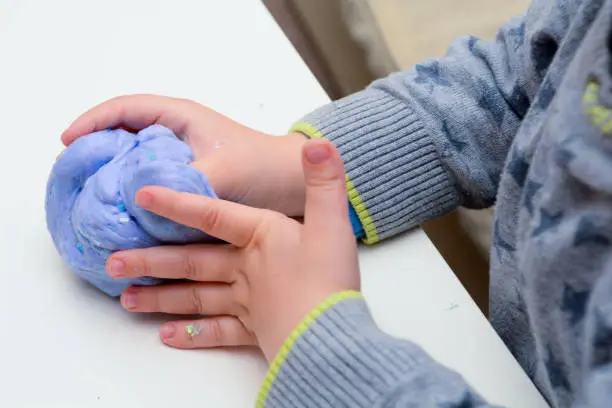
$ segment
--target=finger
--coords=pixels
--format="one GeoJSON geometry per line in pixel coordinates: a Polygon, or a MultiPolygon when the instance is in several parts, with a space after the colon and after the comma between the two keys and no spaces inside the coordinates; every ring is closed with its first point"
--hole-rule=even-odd
{"type": "Polygon", "coordinates": [[[242,311],[242,307],[234,299],[232,285],[215,283],[184,283],[177,284],[143,287],[145,286],[134,286],[127,289],[121,294],[121,305],[127,310],[134,312],[144,312],[148,313],[155,312],[171,314],[208,315],[235,315],[242,311]]]}
{"type": "Polygon", "coordinates": [[[154,124],[160,124],[170,129],[178,135],[184,134],[188,123],[188,119],[197,106],[194,102],[182,99],[172,98],[155,95],[129,95],[111,99],[91,109],[76,119],[63,133],[61,137],[63,143],[67,146],[79,137],[93,132],[109,128],[124,127],[139,130],[154,124]]]}
{"type": "Polygon", "coordinates": [[[106,264],[107,273],[114,278],[129,278],[146,276],[169,279],[186,279],[194,281],[220,282],[231,283],[234,279],[234,273],[237,260],[237,249],[228,245],[188,245],[186,246],[164,246],[118,252],[110,256],[106,264]]]}
{"type": "Polygon", "coordinates": [[[303,146],[303,164],[306,189],[305,222],[305,229],[317,231],[318,236],[337,236],[339,228],[344,230],[350,228],[350,222],[348,216],[348,202],[344,170],[341,158],[334,146],[330,142],[323,140],[311,140],[303,146]]]}
{"type": "Polygon", "coordinates": [[[238,318],[227,316],[220,316],[206,319],[169,322],[163,325],[160,330],[160,337],[165,344],[172,347],[183,349],[209,348],[222,347],[251,346],[258,345],[255,336],[250,332],[247,329],[238,318]]]}
{"type": "Polygon", "coordinates": [[[146,209],[176,222],[202,230],[210,235],[240,247],[248,245],[267,212],[262,210],[219,199],[215,199],[193,194],[177,192],[167,188],[156,186],[150,186],[142,188],[136,195],[136,203],[146,209]]]}

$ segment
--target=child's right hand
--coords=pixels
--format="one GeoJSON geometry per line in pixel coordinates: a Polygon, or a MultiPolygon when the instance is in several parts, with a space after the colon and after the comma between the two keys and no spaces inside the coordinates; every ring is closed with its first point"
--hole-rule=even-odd
{"type": "Polygon", "coordinates": [[[258,345],[271,363],[294,329],[310,324],[328,307],[341,300],[359,298],[360,280],[356,242],[349,222],[343,164],[337,151],[329,141],[313,140],[304,145],[303,172],[306,186],[305,219],[303,224],[274,212],[192,194],[176,192],[164,187],[144,187],[136,195],[137,204],[160,216],[203,231],[228,243],[223,245],[164,246],[124,251],[113,254],[107,262],[107,272],[114,278],[149,276],[176,280],[176,284],[128,288],[122,294],[121,303],[129,312],[156,312],[202,316],[196,320],[173,321],[163,326],[161,333],[164,343],[176,348],[192,348],[258,345]]]}
{"type": "Polygon", "coordinates": [[[79,137],[102,129],[120,127],[136,131],[153,124],[163,125],[188,142],[195,154],[193,166],[207,175],[217,194],[221,198],[255,207],[271,209],[292,216],[300,216],[304,214],[305,188],[301,162],[301,149],[306,140],[301,134],[293,134],[282,137],[274,137],[243,126],[216,112],[192,101],[153,95],[133,95],[115,98],[96,106],[76,119],[62,135],[62,140],[66,147],[79,137]]]}

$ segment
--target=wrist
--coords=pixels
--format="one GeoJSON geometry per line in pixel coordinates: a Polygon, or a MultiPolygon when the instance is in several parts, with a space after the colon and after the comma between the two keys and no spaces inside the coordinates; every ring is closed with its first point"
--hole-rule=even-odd
{"type": "Polygon", "coordinates": [[[277,323],[278,330],[265,330],[264,332],[268,335],[266,339],[260,339],[260,346],[266,358],[271,365],[271,369],[276,365],[280,366],[291,349],[292,345],[307,331],[314,322],[329,309],[335,305],[343,301],[353,299],[362,299],[363,297],[359,291],[353,290],[342,290],[318,297],[318,299],[311,302],[303,302],[311,305],[300,308],[293,307],[285,309],[288,313],[284,316],[279,316],[275,320],[277,323]],[[286,324],[282,324],[283,320],[286,324]]]}
{"type": "Polygon", "coordinates": [[[291,217],[300,217],[304,215],[305,199],[305,183],[301,157],[302,146],[309,140],[300,133],[292,133],[287,135],[279,137],[274,137],[276,146],[273,152],[275,157],[271,157],[271,163],[279,162],[279,166],[271,170],[279,173],[277,178],[279,184],[275,187],[279,191],[285,191],[286,194],[281,201],[283,206],[281,212],[291,217]]]}
{"type": "MultiPolygon", "coordinates": [[[[270,326],[269,322],[258,328],[254,328],[261,349],[267,361],[271,364],[279,359],[284,349],[291,345],[293,341],[303,333],[329,305],[329,300],[348,293],[352,295],[359,292],[353,290],[325,289],[320,288],[316,290],[303,290],[297,297],[294,293],[279,301],[286,306],[277,310],[272,318],[275,323],[270,326]]],[[[338,300],[333,301],[334,305],[338,300]]]]}
{"type": "Polygon", "coordinates": [[[338,292],[326,297],[305,315],[293,329],[288,336],[286,336],[279,342],[273,353],[263,350],[266,357],[270,362],[270,366],[259,393],[257,406],[263,406],[268,394],[281,367],[287,358],[293,347],[296,343],[327,310],[342,302],[353,299],[364,299],[360,292],[352,290],[347,290],[338,292]]]}

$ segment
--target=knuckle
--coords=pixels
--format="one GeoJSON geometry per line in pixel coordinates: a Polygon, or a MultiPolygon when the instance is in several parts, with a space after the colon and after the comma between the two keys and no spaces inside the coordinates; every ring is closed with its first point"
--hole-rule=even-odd
{"type": "Polygon", "coordinates": [[[196,102],[191,99],[180,97],[178,98],[174,98],[174,101],[179,104],[186,108],[193,107],[193,105],[196,105],[196,102]]]}
{"type": "Polygon", "coordinates": [[[172,199],[166,200],[166,195],[158,193],[161,191],[155,191],[155,203],[158,207],[162,207],[169,216],[177,214],[184,213],[187,207],[186,202],[188,197],[186,197],[185,193],[179,193],[172,199]]]}
{"type": "Polygon", "coordinates": [[[203,315],[203,306],[201,300],[200,292],[198,289],[197,285],[191,285],[187,291],[187,295],[188,301],[192,309],[195,313],[199,315],[203,315]]]}
{"type": "Polygon", "coordinates": [[[124,99],[120,101],[118,101],[116,105],[116,117],[123,118],[127,116],[127,106],[124,99]]]}
{"type": "Polygon", "coordinates": [[[143,291],[141,294],[143,306],[154,312],[162,312],[164,308],[163,307],[163,302],[160,301],[160,294],[156,291],[143,291]]]}
{"type": "Polygon", "coordinates": [[[261,224],[267,221],[282,220],[286,219],[287,217],[283,214],[276,211],[266,209],[263,213],[263,217],[261,217],[260,224],[261,224]]]}
{"type": "Polygon", "coordinates": [[[247,246],[251,252],[257,253],[261,251],[267,236],[269,236],[268,232],[270,231],[272,218],[269,218],[267,223],[264,219],[258,223],[249,240],[247,246]]]}
{"type": "Polygon", "coordinates": [[[152,276],[151,266],[147,260],[143,255],[139,255],[134,259],[134,263],[131,269],[135,275],[140,276],[152,276]]]}
{"type": "Polygon", "coordinates": [[[220,227],[222,222],[222,218],[219,211],[215,208],[208,208],[203,211],[200,217],[199,224],[198,222],[199,227],[205,231],[217,231],[220,227]]]}
{"type": "Polygon", "coordinates": [[[116,96],[109,99],[105,102],[104,103],[104,104],[109,105],[121,104],[122,103],[131,96],[127,95],[119,95],[121,96],[116,96]]]}
{"type": "Polygon", "coordinates": [[[340,189],[345,189],[345,179],[334,175],[330,177],[320,177],[310,178],[307,182],[308,186],[314,187],[320,190],[324,190],[329,191],[340,189]]]}
{"type": "Polygon", "coordinates": [[[251,289],[250,287],[249,276],[247,272],[248,267],[250,264],[251,255],[247,251],[243,251],[240,255],[232,269],[232,273],[234,277],[232,284],[235,291],[235,300],[241,305],[245,304],[251,289]]]}
{"type": "Polygon", "coordinates": [[[156,312],[161,311],[162,305],[160,301],[158,292],[155,290],[149,290],[149,288],[132,288],[131,291],[132,296],[135,296],[136,300],[137,310],[141,312],[156,312]]]}
{"type": "Polygon", "coordinates": [[[186,255],[183,260],[182,270],[183,269],[184,278],[193,281],[197,281],[199,273],[198,272],[198,267],[195,261],[191,255],[186,255]]]}
{"type": "Polygon", "coordinates": [[[241,304],[237,306],[237,312],[236,316],[240,316],[241,318],[246,319],[249,317],[249,310],[246,305],[241,304]]]}
{"type": "Polygon", "coordinates": [[[221,322],[217,318],[208,319],[208,332],[210,341],[212,346],[218,346],[223,345],[223,335],[222,331],[221,322]]]}

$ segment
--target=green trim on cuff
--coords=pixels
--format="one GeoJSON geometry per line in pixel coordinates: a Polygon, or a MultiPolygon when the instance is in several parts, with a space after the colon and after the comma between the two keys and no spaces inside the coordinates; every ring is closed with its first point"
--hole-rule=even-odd
{"type": "MultiPolygon", "coordinates": [[[[364,202],[360,196],[349,176],[345,174],[348,197],[364,229],[365,235],[363,242],[369,245],[374,244],[380,241],[374,222],[364,202]]],[[[314,126],[305,122],[299,122],[291,126],[290,133],[297,132],[303,133],[308,137],[314,139],[323,139],[326,137],[314,126]]]]}
{"type": "Polygon", "coordinates": [[[259,391],[256,404],[256,408],[263,408],[265,404],[268,395],[282,365],[286,359],[295,343],[324,312],[331,307],[343,301],[351,299],[363,299],[361,292],[349,290],[335,293],[322,302],[306,316],[302,320],[294,330],[288,337],[269,367],[268,371],[259,391]]]}

